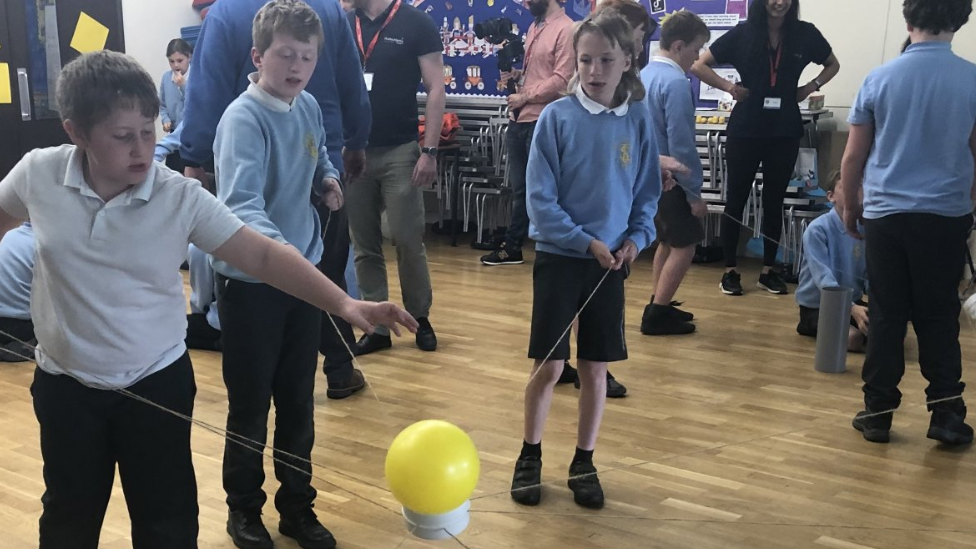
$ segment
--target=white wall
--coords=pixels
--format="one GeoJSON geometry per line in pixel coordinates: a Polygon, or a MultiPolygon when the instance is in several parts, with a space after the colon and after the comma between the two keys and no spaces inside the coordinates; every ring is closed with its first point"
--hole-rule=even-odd
{"type": "Polygon", "coordinates": [[[198,25],[202,22],[197,12],[191,8],[191,0],[122,0],[122,4],[126,52],[142,64],[158,83],[163,73],[169,69],[165,54],[167,43],[174,38],[180,37],[180,27],[198,25]]]}
{"type": "MultiPolygon", "coordinates": [[[[908,33],[902,14],[902,0],[804,0],[802,4],[801,17],[817,26],[831,44],[841,64],[841,72],[824,90],[827,108],[833,110],[838,129],[846,130],[846,118],[860,85],[870,70],[897,56],[908,33]]],[[[958,33],[953,44],[954,52],[976,63],[976,17],[958,33]]],[[[800,82],[812,80],[819,73],[820,67],[811,65],[800,82]]]]}

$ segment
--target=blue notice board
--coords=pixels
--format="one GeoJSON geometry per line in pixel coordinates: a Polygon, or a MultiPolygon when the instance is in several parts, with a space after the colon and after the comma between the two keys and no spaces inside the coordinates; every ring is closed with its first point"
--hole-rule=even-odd
{"type": "MultiPolygon", "coordinates": [[[[496,53],[499,47],[477,38],[474,31],[475,25],[493,18],[506,17],[514,23],[516,32],[524,37],[532,21],[532,16],[521,0],[405,0],[432,17],[440,32],[444,47],[445,85],[447,93],[497,96],[506,94],[501,87],[496,53]]],[[[655,20],[660,21],[668,14],[681,9],[687,9],[701,15],[713,30],[713,40],[745,18],[750,0],[639,0],[655,20]]],[[[575,20],[582,20],[592,11],[595,0],[565,0],[566,13],[575,20]]],[[[716,100],[699,99],[699,107],[717,106],[716,100]]],[[[647,40],[655,47],[659,32],[647,40]]],[[[697,91],[701,85],[694,77],[692,82],[697,91]]]]}

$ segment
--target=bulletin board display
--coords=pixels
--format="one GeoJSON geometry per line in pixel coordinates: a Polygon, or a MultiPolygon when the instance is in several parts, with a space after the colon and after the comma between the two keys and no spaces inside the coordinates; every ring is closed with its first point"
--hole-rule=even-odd
{"type": "MultiPolygon", "coordinates": [[[[516,31],[523,39],[534,19],[521,0],[413,0],[412,5],[431,16],[439,30],[444,48],[444,81],[447,93],[474,95],[500,96],[506,93],[501,83],[496,54],[500,47],[476,37],[474,29],[476,24],[495,18],[509,18],[513,23],[516,31]]],[[[566,14],[575,20],[581,20],[592,12],[594,0],[566,0],[565,5],[566,14]]]]}
{"type": "MultiPolygon", "coordinates": [[[[533,18],[522,0],[406,0],[432,18],[439,30],[444,48],[444,82],[447,93],[473,95],[498,96],[507,94],[501,83],[497,54],[500,47],[478,38],[475,33],[475,25],[494,18],[506,17],[513,22],[515,31],[524,39],[533,18]]],[[[713,41],[746,18],[750,0],[638,0],[659,23],[670,13],[683,9],[695,12],[712,28],[713,41]]],[[[713,89],[691,77],[700,108],[715,108],[727,93],[713,89]]],[[[565,0],[564,5],[567,14],[574,20],[581,20],[591,13],[597,0],[565,0]]],[[[658,31],[648,39],[651,50],[657,49],[658,31]]],[[[720,73],[733,80],[738,76],[730,69],[720,73]]]]}

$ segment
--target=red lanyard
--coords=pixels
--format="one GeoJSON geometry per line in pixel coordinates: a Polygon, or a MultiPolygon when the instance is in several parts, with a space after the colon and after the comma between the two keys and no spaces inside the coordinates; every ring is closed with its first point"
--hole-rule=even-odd
{"type": "Polygon", "coordinates": [[[782,39],[776,50],[775,59],[770,51],[770,87],[775,89],[777,81],[779,68],[783,50],[782,39]]]}
{"type": "Polygon", "coordinates": [[[365,67],[375,47],[382,32],[392,20],[401,6],[401,0],[394,0],[393,6],[385,21],[370,43],[368,48],[364,48],[363,38],[360,18],[356,16],[356,30],[358,46],[363,56],[363,66],[365,67]]]}

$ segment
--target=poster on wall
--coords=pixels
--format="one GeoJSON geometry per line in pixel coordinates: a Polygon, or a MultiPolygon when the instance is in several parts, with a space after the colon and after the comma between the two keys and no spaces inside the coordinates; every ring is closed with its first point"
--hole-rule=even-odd
{"type": "MultiPolygon", "coordinates": [[[[515,47],[504,48],[502,38],[515,38],[523,42],[533,17],[522,1],[510,0],[413,0],[412,4],[432,18],[439,29],[444,49],[444,83],[448,93],[498,96],[507,94],[500,78],[501,71],[499,65],[505,66],[514,64],[521,67],[521,55],[515,47]],[[511,27],[504,23],[502,19],[509,20],[511,27]]],[[[592,0],[567,0],[565,4],[566,13],[574,20],[581,20],[592,11],[592,0]]]]}

